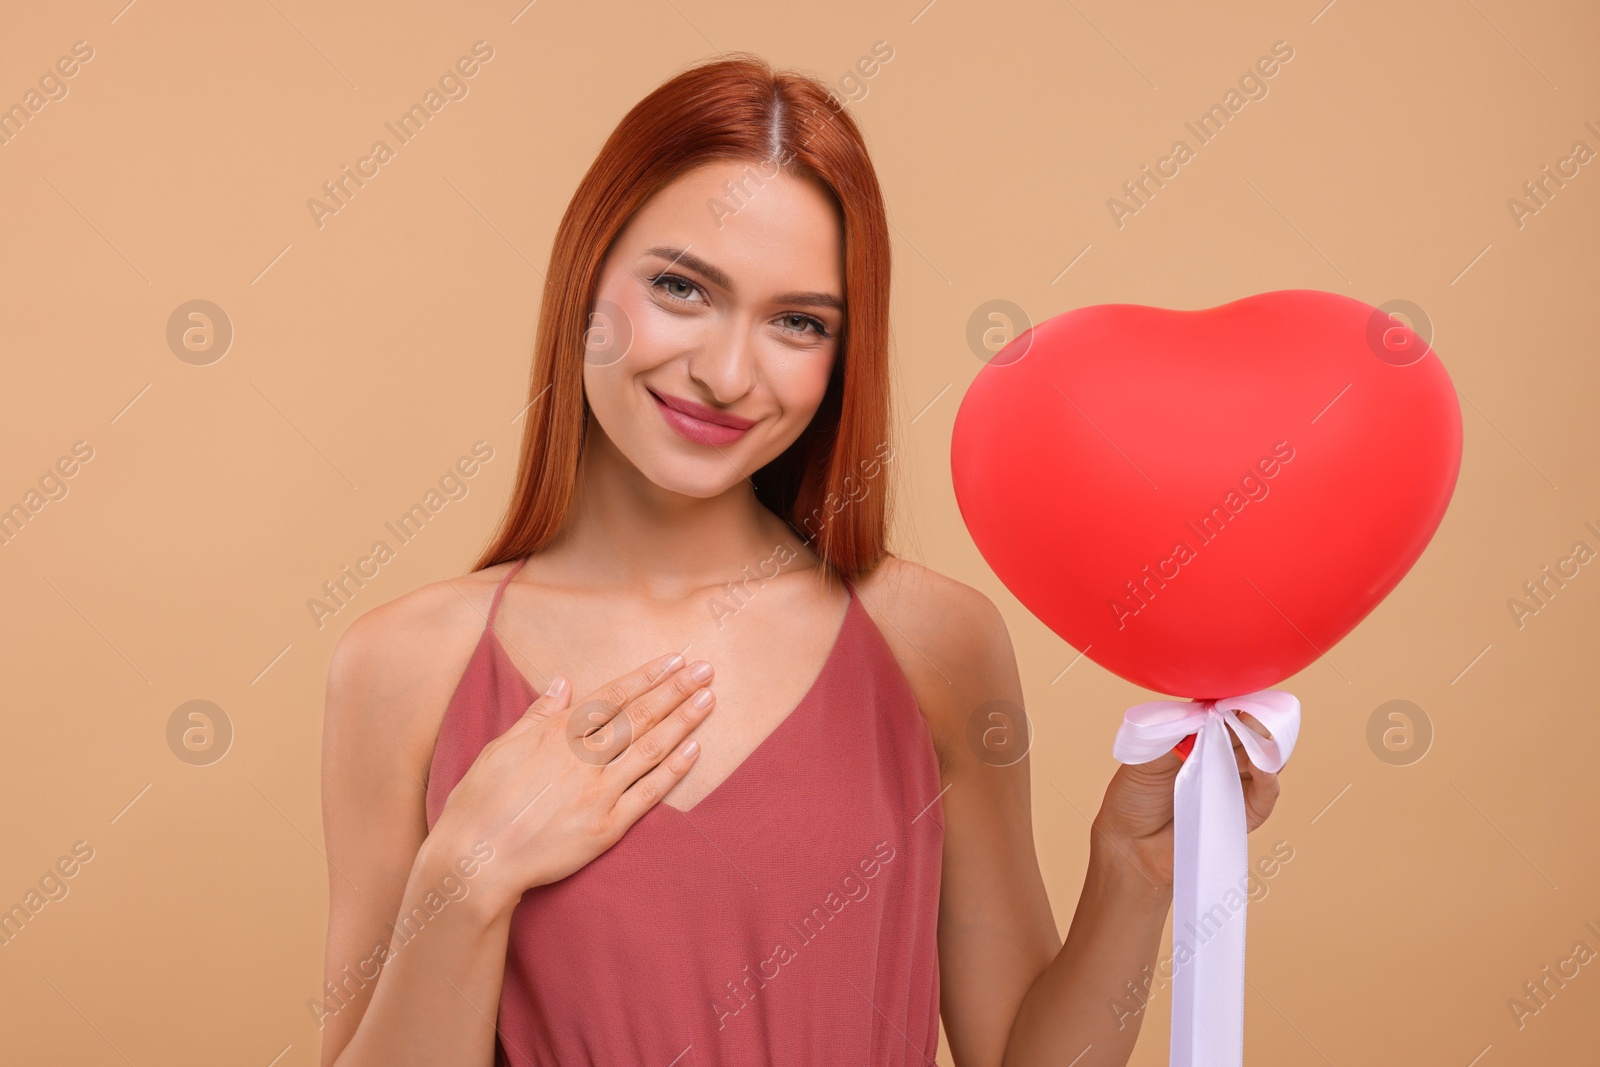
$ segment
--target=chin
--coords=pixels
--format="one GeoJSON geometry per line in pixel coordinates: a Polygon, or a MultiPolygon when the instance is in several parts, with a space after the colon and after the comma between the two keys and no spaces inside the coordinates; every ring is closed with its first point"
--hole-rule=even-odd
{"type": "Polygon", "coordinates": [[[689,469],[696,465],[671,462],[651,464],[639,468],[654,485],[671,492],[698,499],[711,499],[723,494],[742,480],[724,459],[718,457],[717,462],[729,474],[720,475],[710,471],[700,471],[689,469]]]}

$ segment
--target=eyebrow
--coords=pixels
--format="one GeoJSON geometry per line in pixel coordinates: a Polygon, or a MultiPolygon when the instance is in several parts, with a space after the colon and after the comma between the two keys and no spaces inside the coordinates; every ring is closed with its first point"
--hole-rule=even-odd
{"type": "MultiPolygon", "coordinates": [[[[736,290],[731,277],[719,268],[683,249],[679,249],[666,246],[648,248],[644,254],[666,260],[670,263],[680,263],[702,275],[717,286],[731,292],[736,290]]],[[[846,311],[843,301],[835,295],[821,292],[797,292],[779,294],[773,301],[781,304],[832,308],[842,314],[846,311]]]]}

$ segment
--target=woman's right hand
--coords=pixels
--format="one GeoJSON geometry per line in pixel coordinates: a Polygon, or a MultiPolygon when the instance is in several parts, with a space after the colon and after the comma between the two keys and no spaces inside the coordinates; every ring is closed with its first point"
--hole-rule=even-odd
{"type": "Polygon", "coordinates": [[[681,654],[660,657],[602,686],[574,706],[570,699],[570,682],[559,674],[517,722],[485,746],[451,793],[424,847],[452,852],[437,857],[448,865],[484,840],[493,847],[492,857],[473,880],[473,894],[492,916],[508,915],[527,889],[561,880],[608,849],[683,777],[698,756],[698,743],[682,741],[711,711],[715,698],[707,686],[713,671],[704,660],[684,667],[681,654]]]}

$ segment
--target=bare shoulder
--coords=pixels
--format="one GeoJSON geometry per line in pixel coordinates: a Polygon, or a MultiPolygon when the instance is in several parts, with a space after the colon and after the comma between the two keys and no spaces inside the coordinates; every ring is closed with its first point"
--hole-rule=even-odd
{"type": "Polygon", "coordinates": [[[934,638],[944,635],[951,627],[943,620],[954,616],[962,622],[972,622],[981,617],[992,617],[992,621],[1002,621],[998,610],[985,594],[975,588],[914,561],[887,554],[875,569],[856,583],[869,609],[889,613],[897,625],[909,623],[923,636],[934,638]],[[919,623],[916,614],[926,616],[919,623]]]}
{"type": "Polygon", "coordinates": [[[331,654],[328,677],[325,740],[348,734],[368,752],[404,760],[410,767],[429,758],[443,714],[482,634],[495,587],[512,564],[504,563],[462,576],[429,583],[360,615],[339,638],[331,654]]]}
{"type": "Polygon", "coordinates": [[[913,689],[933,737],[942,767],[947,770],[965,754],[968,719],[989,701],[1004,700],[1021,707],[1023,696],[1013,648],[1004,617],[986,593],[916,562],[890,555],[855,584],[865,607],[876,622],[913,689]]]}

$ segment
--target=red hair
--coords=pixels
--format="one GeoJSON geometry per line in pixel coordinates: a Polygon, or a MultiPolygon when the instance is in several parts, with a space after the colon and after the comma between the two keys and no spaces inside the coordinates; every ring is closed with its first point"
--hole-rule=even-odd
{"type": "Polygon", "coordinates": [[[890,247],[883,198],[860,129],[825,83],[796,71],[777,71],[757,56],[742,52],[681,70],[636,104],[621,120],[576,188],[554,238],[542,299],[518,470],[510,506],[474,570],[528,555],[547,545],[560,530],[571,503],[589,410],[583,391],[585,335],[603,261],[617,235],[645,202],[679,175],[709,161],[781,162],[785,172],[820,183],[837,207],[843,230],[846,319],[829,386],[811,423],[787,450],[750,477],[758,500],[790,525],[832,571],[852,579],[873,569],[886,552],[887,481],[878,459],[888,446],[888,342],[890,247]]]}

